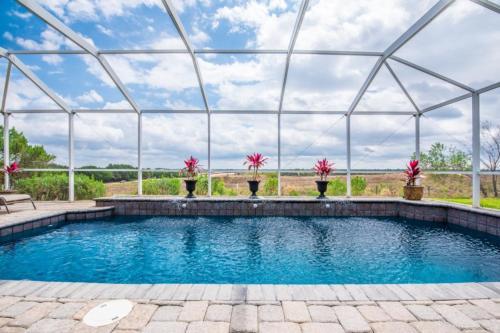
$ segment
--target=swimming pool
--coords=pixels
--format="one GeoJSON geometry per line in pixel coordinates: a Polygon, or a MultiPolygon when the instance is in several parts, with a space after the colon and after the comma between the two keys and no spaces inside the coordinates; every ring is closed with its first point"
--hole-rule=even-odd
{"type": "Polygon", "coordinates": [[[51,229],[13,241],[0,244],[0,279],[28,279],[35,280],[128,283],[263,283],[286,284],[391,283],[500,281],[500,243],[498,239],[462,229],[451,229],[444,224],[392,218],[375,218],[357,217],[343,218],[323,217],[307,218],[285,217],[241,217],[235,218],[213,217],[134,217],[129,216],[74,223],[51,229]]]}

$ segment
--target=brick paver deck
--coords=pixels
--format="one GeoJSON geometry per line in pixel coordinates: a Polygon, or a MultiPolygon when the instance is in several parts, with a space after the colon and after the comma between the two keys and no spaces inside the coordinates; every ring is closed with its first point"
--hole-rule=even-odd
{"type": "Polygon", "coordinates": [[[135,333],[139,332],[192,333],[254,332],[315,333],[369,332],[380,333],[445,333],[460,332],[477,333],[483,332],[500,333],[500,283],[368,285],[357,286],[349,285],[189,285],[178,284],[135,285],[64,283],[56,282],[0,281],[0,332],[58,332],[135,333]],[[107,326],[96,328],[85,325],[82,320],[85,314],[94,306],[108,299],[129,299],[135,303],[132,312],[121,320],[107,326]],[[257,291],[267,296],[257,299],[248,295],[257,291]]]}

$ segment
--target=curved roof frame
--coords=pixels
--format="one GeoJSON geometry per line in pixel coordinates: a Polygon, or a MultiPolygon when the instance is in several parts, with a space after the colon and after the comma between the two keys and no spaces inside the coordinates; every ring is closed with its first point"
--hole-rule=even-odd
{"type": "MultiPolygon", "coordinates": [[[[284,69],[278,110],[217,110],[216,113],[284,114],[288,113],[299,114],[344,114],[348,117],[352,114],[387,114],[391,115],[412,114],[416,115],[425,113],[470,97],[474,94],[480,94],[500,87],[500,82],[495,83],[477,90],[463,83],[401,58],[393,55],[397,51],[450,6],[456,0],[440,0],[423,15],[406,31],[382,52],[359,51],[295,50],[295,44],[309,5],[309,0],[302,0],[300,6],[287,50],[214,49],[210,50],[193,48],[185,29],[170,0],[161,0],[178,33],[186,47],[186,50],[173,50],[169,49],[159,50],[99,50],[88,42],[78,34],[39,5],[33,0],[16,0],[22,5],[53,28],[79,46],[83,50],[6,50],[0,47],[0,56],[7,59],[10,65],[14,65],[29,79],[34,83],[65,112],[82,113],[104,112],[167,113],[212,113],[210,109],[203,79],[196,57],[197,54],[282,54],[287,56],[284,69]],[[293,54],[330,55],[371,56],[379,58],[346,111],[317,111],[313,110],[295,111],[283,110],[283,102],[285,94],[291,58],[293,54]],[[163,109],[141,110],[120,79],[103,55],[110,54],[172,54],[181,53],[189,54],[192,60],[205,110],[183,110],[163,109]],[[131,109],[104,110],[71,110],[61,98],[47,87],[15,54],[89,54],[96,58],[104,70],[127,101],[131,105],[131,109]],[[387,59],[393,60],[467,91],[468,93],[420,110],[396,74],[388,64],[387,59]],[[356,111],[357,106],[368,88],[382,66],[386,66],[391,75],[416,111],[400,112],[383,110],[377,111],[356,111]]],[[[500,5],[487,0],[468,0],[488,9],[500,14],[500,5]]],[[[5,102],[1,112],[18,113],[26,113],[30,112],[43,113],[61,112],[61,110],[5,110],[5,102]]]]}

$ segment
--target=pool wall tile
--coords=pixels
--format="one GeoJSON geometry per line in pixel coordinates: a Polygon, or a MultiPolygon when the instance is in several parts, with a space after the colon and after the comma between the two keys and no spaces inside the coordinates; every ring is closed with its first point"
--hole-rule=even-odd
{"type": "MultiPolygon", "coordinates": [[[[114,207],[114,215],[159,215],[182,216],[333,216],[358,216],[399,217],[441,223],[448,223],[488,233],[496,236],[500,235],[500,212],[483,209],[472,208],[455,204],[425,201],[416,202],[399,199],[376,199],[364,198],[316,200],[309,198],[261,198],[254,200],[243,198],[199,198],[188,200],[184,198],[162,197],[136,197],[116,197],[96,199],[96,207],[114,207]]],[[[102,217],[98,211],[94,217],[102,217]]]]}

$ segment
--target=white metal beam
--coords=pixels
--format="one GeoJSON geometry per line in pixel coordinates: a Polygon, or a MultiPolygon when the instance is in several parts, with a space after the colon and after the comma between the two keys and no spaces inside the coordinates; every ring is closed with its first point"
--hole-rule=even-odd
{"type": "MultiPolygon", "coordinates": [[[[211,113],[217,115],[231,114],[235,115],[250,114],[255,115],[276,114],[280,113],[276,110],[211,110],[211,113]]],[[[283,110],[280,114],[297,115],[311,114],[332,115],[344,115],[348,111],[334,110],[336,111],[322,110],[283,110]]],[[[117,113],[121,114],[128,113],[135,113],[134,109],[73,109],[72,112],[76,114],[87,114],[91,113],[100,114],[108,114],[117,113]]],[[[205,114],[206,110],[186,110],[164,109],[145,109],[140,113],[149,114],[205,114]]],[[[11,113],[30,113],[49,114],[66,113],[62,110],[52,109],[7,109],[6,112],[11,113]]],[[[416,111],[392,111],[358,111],[353,115],[414,115],[416,111]]]]}
{"type": "Polygon", "coordinates": [[[5,113],[6,111],[6,104],[8,92],[9,85],[10,81],[11,69],[12,65],[11,62],[8,62],[5,76],[3,91],[1,104],[0,105],[0,109],[1,113],[5,113]]]}
{"type": "Polygon", "coordinates": [[[422,110],[421,110],[420,114],[423,114],[436,109],[452,104],[465,99],[469,98],[474,94],[470,93],[466,93],[468,94],[461,95],[456,97],[440,103],[426,108],[422,110]]]}
{"type": "Polygon", "coordinates": [[[207,194],[210,198],[212,195],[212,179],[211,158],[211,113],[207,113],[207,160],[208,158],[207,165],[208,163],[207,168],[208,188],[208,192],[207,194]]]}
{"type": "Polygon", "coordinates": [[[453,3],[455,0],[441,0],[431,8],[418,20],[404,33],[385,50],[372,69],[352,103],[347,114],[351,115],[354,111],[371,83],[380,69],[384,61],[391,56],[404,45],[413,37],[430,23],[435,18],[453,3]]]}
{"type": "Polygon", "coordinates": [[[143,182],[142,155],[142,113],[141,113],[139,114],[138,115],[137,133],[138,139],[137,159],[138,167],[138,177],[137,192],[140,197],[143,193],[142,194],[143,186],[143,182]]]}
{"type": "MultiPolygon", "coordinates": [[[[8,89],[10,80],[11,68],[12,64],[8,61],[4,83],[2,99],[0,107],[0,110],[3,115],[3,145],[4,143],[3,156],[4,156],[3,163],[4,171],[9,166],[10,162],[10,152],[9,148],[10,144],[10,133],[9,122],[10,114],[6,113],[6,102],[8,93],[8,89]]],[[[10,178],[8,173],[4,172],[4,190],[8,190],[10,187],[10,178]]]]}
{"type": "Polygon", "coordinates": [[[495,11],[495,12],[500,14],[500,5],[499,5],[488,0],[469,0],[490,10],[495,11]]]}
{"type": "Polygon", "coordinates": [[[14,55],[9,54],[6,50],[0,47],[0,56],[4,57],[21,72],[51,99],[60,107],[67,113],[71,112],[69,107],[63,99],[56,94],[40,79],[19,59],[14,55]]]}
{"type": "Polygon", "coordinates": [[[347,166],[346,175],[346,196],[349,197],[352,195],[351,184],[351,120],[350,122],[351,115],[346,115],[346,168],[347,166]]]}
{"type": "MultiPolygon", "coordinates": [[[[189,54],[190,52],[186,49],[105,49],[97,51],[99,54],[108,55],[133,54],[189,54]]],[[[288,50],[256,49],[193,49],[194,54],[273,54],[284,55],[288,54],[288,50]]],[[[383,55],[383,52],[368,51],[356,51],[334,50],[294,50],[294,54],[325,55],[365,56],[379,56],[383,55]]],[[[88,54],[88,52],[83,50],[9,50],[9,54],[34,55],[48,55],[52,54],[65,55],[77,55],[88,54]]]]}
{"type": "Polygon", "coordinates": [[[477,90],[477,93],[480,94],[499,88],[500,88],[500,82],[496,82],[498,83],[492,84],[490,85],[477,90]]]}
{"type": "Polygon", "coordinates": [[[418,106],[416,104],[413,99],[400,80],[389,64],[388,64],[386,60],[384,63],[386,67],[389,71],[392,76],[409,101],[413,106],[418,114],[419,110],[420,111],[418,106]]]}
{"type": "Polygon", "coordinates": [[[161,0],[164,6],[174,25],[186,47],[186,48],[191,56],[193,64],[196,74],[199,85],[200,90],[205,107],[207,113],[210,113],[210,110],[208,101],[201,72],[199,68],[198,62],[194,52],[194,49],[191,44],[189,40],[187,32],[186,32],[182,23],[176,12],[171,0],[161,0]]]}
{"type": "Polygon", "coordinates": [[[75,192],[74,175],[75,171],[74,162],[74,114],[69,112],[68,117],[68,158],[69,162],[68,175],[69,180],[68,183],[69,188],[68,189],[68,198],[71,203],[75,200],[75,192]]]}
{"type": "Polygon", "coordinates": [[[278,196],[281,196],[281,129],[281,116],[287,82],[288,75],[291,59],[294,49],[296,41],[298,37],[303,20],[309,4],[309,0],[302,0],[301,5],[299,8],[287,51],[287,56],[285,62],[285,66],[283,74],[281,91],[278,109],[278,124],[277,122],[278,130],[278,169],[277,173],[278,185],[278,196]]]}
{"type": "Polygon", "coordinates": [[[83,49],[89,54],[95,57],[108,75],[125,98],[136,112],[140,114],[140,109],[133,99],[126,88],[107,61],[94,46],[43,8],[34,0],[16,0],[21,4],[44,21],[83,49]]]}
{"type": "Polygon", "coordinates": [[[472,170],[472,203],[473,207],[480,207],[480,148],[481,150],[480,142],[480,95],[475,92],[472,96],[472,170]]]}
{"type": "MultiPolygon", "coordinates": [[[[9,138],[10,131],[9,122],[10,114],[6,113],[3,113],[3,143],[4,145],[3,150],[3,154],[4,158],[3,163],[4,171],[10,165],[10,152],[9,148],[10,144],[10,136],[9,138]]],[[[10,178],[8,173],[4,172],[4,190],[8,190],[10,187],[10,178]]]]}
{"type": "Polygon", "coordinates": [[[421,66],[396,56],[391,56],[390,59],[391,59],[398,62],[429,75],[434,77],[465,90],[471,92],[475,92],[474,88],[445,76],[440,74],[421,66]]]}
{"type": "Polygon", "coordinates": [[[282,86],[280,95],[279,106],[278,110],[281,113],[283,106],[284,97],[286,88],[288,73],[291,59],[294,49],[296,41],[298,37],[303,20],[308,7],[309,0],[302,0],[301,5],[298,11],[297,16],[289,44],[285,65],[282,82],[282,86]]]}

